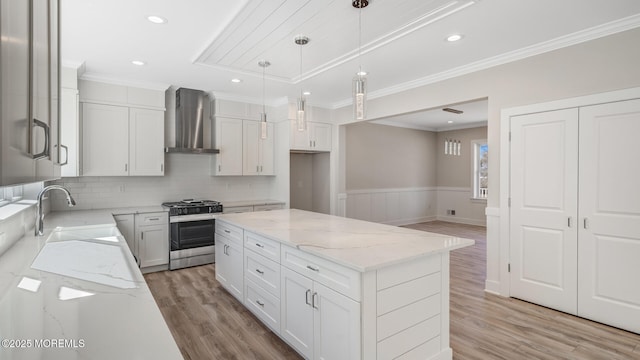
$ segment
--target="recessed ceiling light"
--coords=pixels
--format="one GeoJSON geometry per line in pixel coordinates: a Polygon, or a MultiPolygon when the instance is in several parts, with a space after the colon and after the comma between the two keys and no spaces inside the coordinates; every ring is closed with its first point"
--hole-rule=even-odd
{"type": "Polygon", "coordinates": [[[446,122],[449,124],[452,124],[453,122],[454,121],[450,120],[446,122]]]}
{"type": "Polygon", "coordinates": [[[168,22],[167,19],[159,16],[153,15],[147,17],[148,21],[149,21],[156,24],[164,24],[168,22]]]}
{"type": "Polygon", "coordinates": [[[133,60],[131,63],[138,66],[142,66],[146,64],[144,61],[137,60],[133,60]]]}
{"type": "Polygon", "coordinates": [[[455,42],[460,40],[464,37],[460,34],[453,34],[449,36],[445,39],[449,42],[455,42]]]}
{"type": "Polygon", "coordinates": [[[242,81],[241,79],[235,78],[230,80],[232,81],[230,82],[237,83],[241,83],[242,81]]]}
{"type": "Polygon", "coordinates": [[[304,91],[303,94],[304,95],[306,96],[311,95],[311,92],[309,91],[304,91]]]}

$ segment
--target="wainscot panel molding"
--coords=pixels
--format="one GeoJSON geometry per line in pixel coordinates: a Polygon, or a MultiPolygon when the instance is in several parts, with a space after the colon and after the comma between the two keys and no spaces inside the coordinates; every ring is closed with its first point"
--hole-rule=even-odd
{"type": "Polygon", "coordinates": [[[487,231],[486,235],[487,243],[486,242],[487,250],[487,268],[486,272],[487,276],[485,282],[485,291],[491,293],[500,295],[500,263],[499,258],[493,258],[499,256],[500,250],[500,207],[487,207],[485,210],[487,231]]]}
{"type": "Polygon", "coordinates": [[[437,196],[437,187],[422,187],[420,188],[398,188],[350,190],[345,193],[346,199],[346,217],[398,226],[416,223],[436,220],[437,196]]]}

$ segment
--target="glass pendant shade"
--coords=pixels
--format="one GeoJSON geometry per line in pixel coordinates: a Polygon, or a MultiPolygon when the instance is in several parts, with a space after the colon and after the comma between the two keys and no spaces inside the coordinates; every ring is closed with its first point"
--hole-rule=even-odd
{"type": "Polygon", "coordinates": [[[263,73],[262,72],[263,90],[263,105],[262,103],[263,110],[260,114],[260,139],[267,139],[268,134],[267,133],[267,116],[265,102],[265,71],[266,67],[270,66],[270,62],[264,60],[258,61],[258,65],[262,67],[263,73]]]}
{"type": "Polygon", "coordinates": [[[301,96],[297,101],[297,117],[296,115],[297,129],[299,131],[304,131],[306,126],[305,121],[305,101],[304,97],[301,96]]]}
{"type": "Polygon", "coordinates": [[[264,113],[264,108],[262,113],[260,113],[261,131],[261,139],[267,139],[268,134],[267,133],[267,115],[265,111],[264,113]]]}
{"type": "Polygon", "coordinates": [[[366,116],[365,106],[366,100],[366,78],[361,75],[357,75],[353,80],[353,102],[354,118],[358,120],[363,120],[366,116]]]}

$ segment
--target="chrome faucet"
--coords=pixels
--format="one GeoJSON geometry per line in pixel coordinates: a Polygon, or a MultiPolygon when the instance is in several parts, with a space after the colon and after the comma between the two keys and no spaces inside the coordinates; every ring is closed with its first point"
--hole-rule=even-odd
{"type": "Polygon", "coordinates": [[[42,208],[42,199],[45,193],[51,190],[61,190],[66,194],[68,206],[72,207],[76,205],[75,201],[68,190],[62,186],[56,185],[50,185],[42,189],[37,196],[37,210],[36,214],[35,235],[38,236],[42,236],[44,232],[44,214],[42,208]]]}

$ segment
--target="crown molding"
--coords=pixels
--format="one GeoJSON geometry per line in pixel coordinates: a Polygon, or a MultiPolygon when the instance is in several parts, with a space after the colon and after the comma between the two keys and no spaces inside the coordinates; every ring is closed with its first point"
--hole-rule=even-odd
{"type": "MultiPolygon", "coordinates": [[[[449,70],[417,79],[393,86],[371,92],[367,94],[367,99],[375,99],[449,79],[469,74],[475,72],[549,52],[574,45],[597,39],[618,33],[640,27],[640,14],[636,14],[631,16],[590,28],[569,34],[550,40],[482,60],[449,70]]],[[[352,99],[348,98],[331,104],[331,109],[336,109],[352,105],[352,99]]]]}
{"type": "Polygon", "coordinates": [[[98,82],[116,85],[135,87],[153,90],[165,91],[172,86],[171,85],[162,83],[153,82],[137,81],[123,80],[123,79],[106,76],[88,73],[83,73],[79,78],[79,80],[93,81],[98,82]]]}

